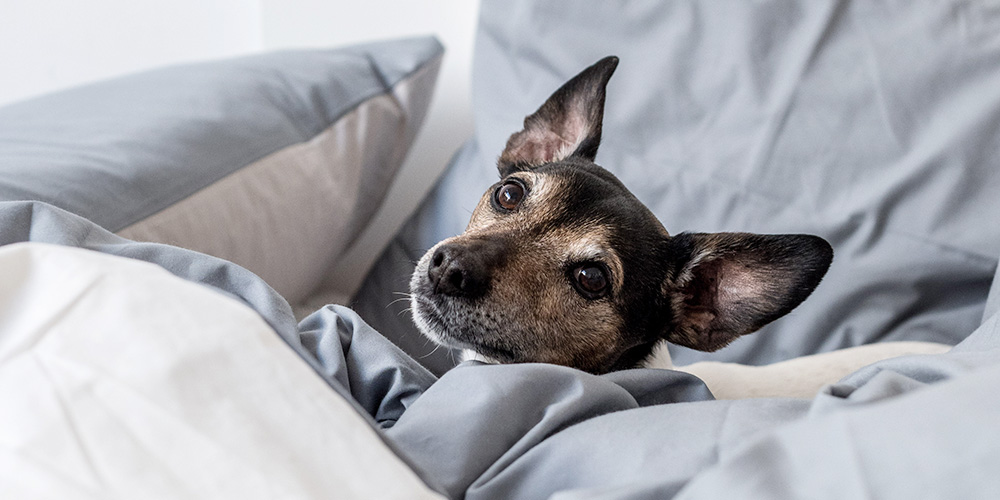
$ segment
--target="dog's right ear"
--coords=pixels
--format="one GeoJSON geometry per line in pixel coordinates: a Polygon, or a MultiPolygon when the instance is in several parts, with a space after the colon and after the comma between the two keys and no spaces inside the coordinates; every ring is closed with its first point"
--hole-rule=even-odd
{"type": "Polygon", "coordinates": [[[502,177],[514,172],[565,159],[572,156],[578,156],[593,162],[600,142],[606,90],[606,86],[618,63],[618,57],[608,56],[582,71],[554,92],[538,110],[524,119],[524,129],[511,135],[498,161],[498,168],[502,177]]]}
{"type": "Polygon", "coordinates": [[[672,322],[663,336],[668,342],[703,351],[712,351],[722,348],[740,336],[753,332],[791,311],[811,294],[827,271],[833,257],[833,251],[827,240],[811,235],[767,235],[744,233],[682,233],[669,239],[673,267],[664,284],[664,295],[671,307],[672,322]]]}

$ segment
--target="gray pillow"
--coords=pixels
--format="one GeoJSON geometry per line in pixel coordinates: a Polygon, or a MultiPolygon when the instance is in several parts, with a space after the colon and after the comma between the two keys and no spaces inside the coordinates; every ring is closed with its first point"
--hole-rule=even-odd
{"type": "Polygon", "coordinates": [[[419,37],[327,50],[289,51],[154,70],[81,87],[0,108],[0,200],[35,200],[47,202],[85,217],[129,239],[175,244],[224,258],[253,270],[292,302],[301,300],[325,278],[324,273],[375,213],[425,116],[443,52],[441,44],[432,37],[419,37]]]}
{"type": "Polygon", "coordinates": [[[485,0],[482,4],[473,75],[476,132],[472,142],[454,164],[398,246],[419,251],[439,239],[461,232],[483,189],[496,179],[495,160],[509,135],[565,80],[605,55],[618,55],[622,60],[609,86],[603,141],[596,162],[613,171],[658,216],[670,232],[703,231],[801,232],[822,235],[834,245],[837,255],[824,281],[803,305],[765,329],[710,355],[679,348],[672,351],[678,364],[707,359],[759,363],[882,340],[926,340],[954,343],[978,327],[1000,250],[1000,171],[997,167],[1000,114],[1000,46],[994,42],[999,20],[974,2],[923,1],[886,4],[795,1],[741,2],[619,2],[585,1],[566,6],[538,0],[485,0]]]}

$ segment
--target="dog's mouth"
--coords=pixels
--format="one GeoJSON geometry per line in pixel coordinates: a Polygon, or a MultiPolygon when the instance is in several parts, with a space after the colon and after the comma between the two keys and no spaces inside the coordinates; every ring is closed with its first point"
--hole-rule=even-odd
{"type": "Polygon", "coordinates": [[[436,343],[441,344],[447,347],[458,347],[449,344],[450,337],[441,312],[436,303],[421,293],[414,293],[411,297],[411,310],[416,324],[421,332],[436,343]]]}
{"type": "Polygon", "coordinates": [[[490,341],[493,336],[481,325],[477,325],[470,321],[464,321],[460,319],[461,314],[453,309],[469,308],[467,304],[455,304],[450,300],[436,295],[428,296],[422,293],[413,293],[411,301],[414,320],[420,331],[434,342],[449,348],[471,350],[485,357],[504,363],[518,362],[520,358],[511,347],[497,345],[497,341],[490,341]]]}

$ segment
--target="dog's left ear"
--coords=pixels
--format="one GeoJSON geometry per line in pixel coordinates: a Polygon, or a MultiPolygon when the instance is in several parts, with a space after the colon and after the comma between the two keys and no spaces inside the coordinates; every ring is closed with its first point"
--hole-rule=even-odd
{"type": "Polygon", "coordinates": [[[562,160],[572,156],[577,156],[594,161],[601,138],[606,86],[618,63],[618,57],[608,56],[582,71],[553,93],[537,111],[524,119],[524,129],[511,135],[497,165],[503,177],[512,172],[562,160]]]}
{"type": "Polygon", "coordinates": [[[743,233],[682,234],[669,238],[668,243],[674,267],[666,279],[664,292],[672,310],[673,319],[664,336],[668,342],[703,351],[716,351],[740,336],[751,333],[791,311],[810,295],[825,274],[832,260],[833,250],[823,238],[809,235],[763,235],[743,233]]]}

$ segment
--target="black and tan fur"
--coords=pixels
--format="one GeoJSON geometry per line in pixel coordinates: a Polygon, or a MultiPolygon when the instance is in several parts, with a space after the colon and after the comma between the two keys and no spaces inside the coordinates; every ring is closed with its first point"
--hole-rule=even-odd
{"type": "Polygon", "coordinates": [[[500,363],[543,362],[572,366],[595,374],[639,366],[662,340],[712,352],[790,312],[814,290],[829,267],[833,252],[827,241],[811,235],[762,235],[742,233],[683,233],[671,236],[651,212],[613,175],[594,163],[601,136],[605,88],[619,60],[610,56],[591,66],[562,86],[534,113],[525,118],[524,129],[512,135],[497,164],[502,179],[485,191],[464,233],[433,246],[420,261],[410,283],[415,322],[424,334],[443,345],[471,350],[500,363]],[[586,276],[603,276],[607,285],[598,296],[580,287],[577,270],[586,268],[586,276]],[[525,193],[513,209],[503,207],[503,193],[525,193]]]}

